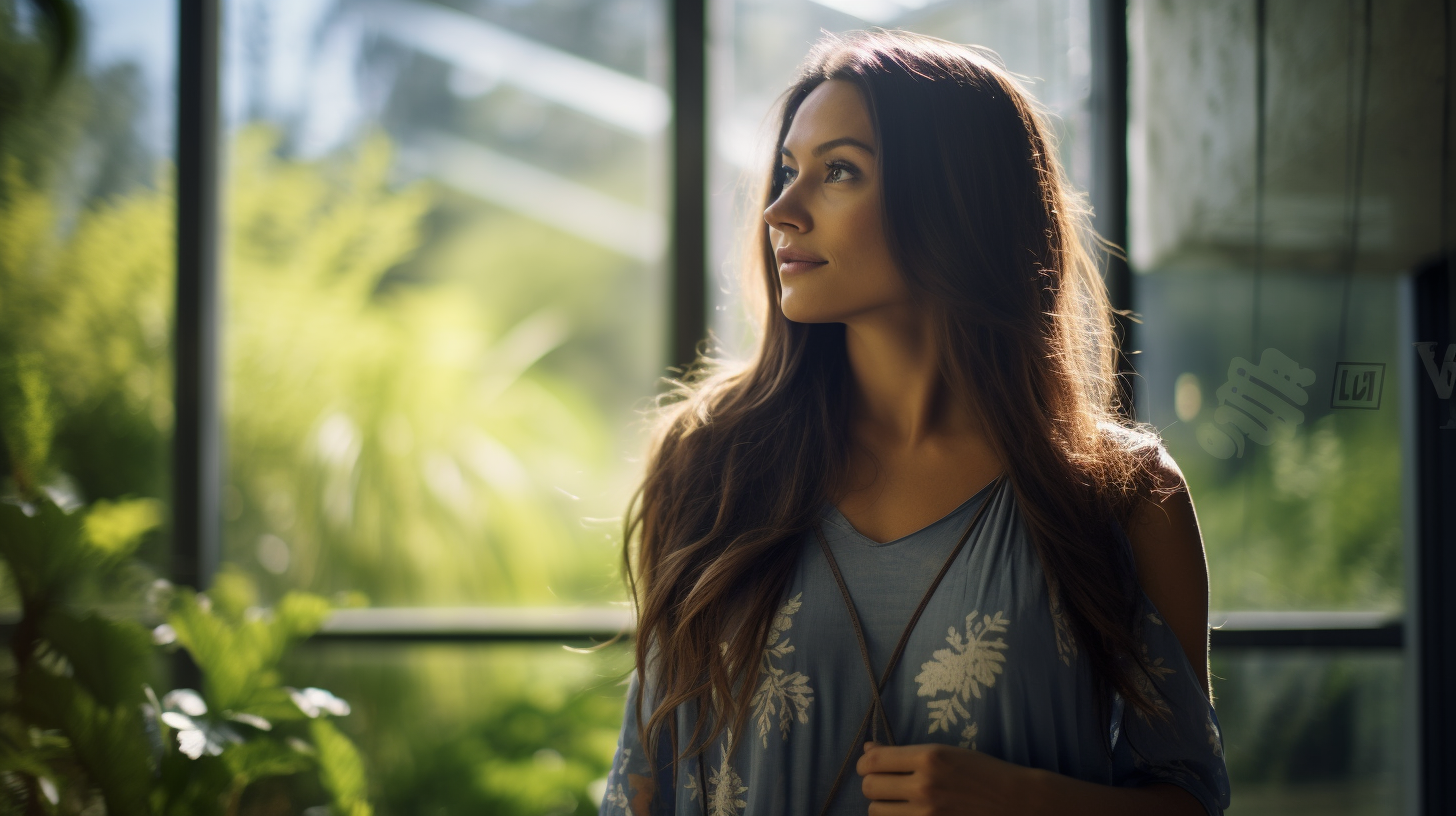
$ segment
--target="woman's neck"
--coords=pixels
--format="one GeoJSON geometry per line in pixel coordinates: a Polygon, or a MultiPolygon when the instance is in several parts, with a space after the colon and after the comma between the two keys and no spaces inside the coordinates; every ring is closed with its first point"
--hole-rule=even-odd
{"type": "Polygon", "coordinates": [[[896,306],[845,324],[846,351],[854,383],[854,403],[851,414],[851,435],[878,448],[913,449],[946,437],[981,436],[973,408],[954,398],[941,369],[942,355],[926,315],[907,306],[896,306]]]}

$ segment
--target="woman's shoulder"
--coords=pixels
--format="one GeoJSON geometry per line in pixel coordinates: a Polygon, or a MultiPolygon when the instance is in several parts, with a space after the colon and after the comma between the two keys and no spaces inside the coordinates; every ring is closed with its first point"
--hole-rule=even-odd
{"type": "Polygon", "coordinates": [[[1186,490],[1186,482],[1181,470],[1154,427],[1145,423],[1103,421],[1098,423],[1099,433],[1123,455],[1130,458],[1139,495],[1159,503],[1174,493],[1186,490]]]}
{"type": "Polygon", "coordinates": [[[1170,539],[1199,540],[1198,529],[1186,480],[1180,468],[1154,429],[1146,425],[1103,422],[1098,425],[1105,438],[1111,440],[1122,455],[1129,457],[1127,463],[1129,502],[1123,527],[1135,550],[1147,551],[1152,543],[1160,545],[1170,539]]]}
{"type": "Polygon", "coordinates": [[[1140,423],[1127,420],[1120,421],[1102,420],[1096,424],[1101,435],[1129,452],[1137,452],[1163,449],[1162,439],[1154,427],[1146,423],[1140,423]]]}

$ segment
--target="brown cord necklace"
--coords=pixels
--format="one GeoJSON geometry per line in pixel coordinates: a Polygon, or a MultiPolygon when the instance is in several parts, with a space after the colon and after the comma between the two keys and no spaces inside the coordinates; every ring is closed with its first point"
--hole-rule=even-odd
{"type": "Polygon", "coordinates": [[[986,509],[995,498],[1005,480],[1003,473],[993,480],[992,492],[983,500],[963,534],[924,593],[905,627],[883,672],[877,681],[859,617],[848,589],[828,543],[819,527],[814,528],[822,552],[830,568],[849,615],[864,667],[872,692],[872,700],[842,762],[820,812],[820,816],[827,814],[867,726],[871,728],[871,741],[879,742],[879,728],[884,728],[886,744],[896,744],[885,710],[881,695],[897,664],[919,619],[935,591],[966,544],[986,509]]]}

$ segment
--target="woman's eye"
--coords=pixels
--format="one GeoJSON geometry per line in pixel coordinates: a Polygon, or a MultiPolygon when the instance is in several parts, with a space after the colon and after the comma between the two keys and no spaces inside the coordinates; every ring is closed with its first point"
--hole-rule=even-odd
{"type": "Polygon", "coordinates": [[[844,176],[842,174],[848,174],[848,169],[842,166],[831,166],[826,180],[831,182],[843,180],[844,176]],[[835,174],[841,174],[837,178],[835,174]]]}
{"type": "Polygon", "coordinates": [[[778,180],[781,185],[786,185],[792,182],[796,171],[785,165],[781,165],[778,169],[778,180]]]}

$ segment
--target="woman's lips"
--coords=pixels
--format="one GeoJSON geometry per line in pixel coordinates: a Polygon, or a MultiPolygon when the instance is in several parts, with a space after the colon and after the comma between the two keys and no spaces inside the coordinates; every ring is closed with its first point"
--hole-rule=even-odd
{"type": "Polygon", "coordinates": [[[782,262],[779,268],[780,274],[790,274],[808,271],[817,268],[828,263],[824,261],[815,262],[796,260],[782,262]]]}

